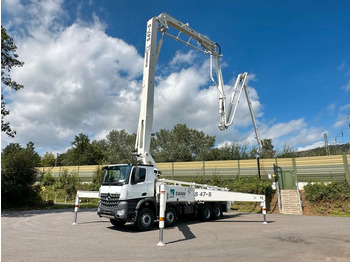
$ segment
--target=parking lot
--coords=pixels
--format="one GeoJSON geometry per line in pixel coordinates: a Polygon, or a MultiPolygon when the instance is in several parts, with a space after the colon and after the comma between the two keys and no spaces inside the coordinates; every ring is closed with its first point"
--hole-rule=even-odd
{"type": "Polygon", "coordinates": [[[108,220],[97,216],[95,210],[85,210],[78,213],[78,225],[72,225],[74,214],[73,210],[2,212],[2,261],[135,261],[269,261],[350,261],[350,218],[282,215],[267,215],[268,224],[263,224],[263,218],[261,214],[238,213],[226,213],[223,219],[209,222],[181,221],[173,228],[164,229],[164,247],[157,246],[159,239],[159,230],[155,225],[154,230],[146,232],[136,232],[132,224],[128,224],[121,230],[113,227],[108,220]]]}

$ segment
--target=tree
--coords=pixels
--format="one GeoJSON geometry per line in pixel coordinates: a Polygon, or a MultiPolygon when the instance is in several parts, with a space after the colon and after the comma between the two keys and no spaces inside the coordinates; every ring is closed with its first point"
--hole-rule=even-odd
{"type": "Polygon", "coordinates": [[[215,137],[207,135],[204,132],[188,128],[185,124],[176,124],[172,130],[168,130],[162,129],[156,133],[156,140],[154,144],[156,145],[152,152],[154,159],[159,162],[185,161],[198,160],[204,160],[210,152],[215,143],[215,137]]]}
{"type": "Polygon", "coordinates": [[[225,143],[225,145],[223,147],[211,149],[210,152],[210,153],[206,159],[207,160],[237,160],[241,158],[240,155],[240,146],[235,142],[231,143],[225,143]]]}
{"type": "Polygon", "coordinates": [[[40,158],[39,154],[35,152],[33,143],[29,142],[25,148],[21,147],[18,143],[12,143],[5,147],[1,155],[1,167],[2,171],[1,178],[1,199],[2,207],[5,208],[27,206],[32,206],[38,204],[41,200],[39,194],[40,189],[34,185],[38,177],[38,173],[35,167],[39,165],[40,158]]]}
{"type": "Polygon", "coordinates": [[[284,144],[281,152],[278,153],[278,157],[283,158],[292,158],[296,156],[296,152],[292,146],[285,144],[284,144]]]}
{"type": "MultiPolygon", "coordinates": [[[[257,157],[258,147],[256,146],[252,146],[249,152],[249,159],[253,159],[257,157]]],[[[261,157],[262,153],[263,152],[260,152],[259,157],[261,157]]]]}
{"type": "Polygon", "coordinates": [[[79,135],[75,136],[74,141],[71,143],[73,147],[67,150],[67,152],[61,155],[59,159],[61,164],[69,166],[70,165],[89,165],[100,164],[103,158],[103,154],[99,148],[91,143],[87,135],[80,133],[79,135]]]}
{"type": "Polygon", "coordinates": [[[112,164],[123,163],[131,163],[135,161],[135,160],[131,153],[135,148],[136,134],[128,134],[126,130],[123,129],[119,131],[113,130],[107,135],[107,139],[100,141],[97,143],[99,147],[104,153],[104,162],[112,164]]]}
{"type": "MultiPolygon", "coordinates": [[[[14,43],[12,38],[8,35],[5,28],[1,26],[1,80],[4,85],[7,86],[16,91],[24,87],[20,84],[19,84],[13,80],[10,75],[10,70],[11,72],[12,67],[21,67],[25,64],[18,60],[18,56],[16,52],[17,47],[14,43]]],[[[14,138],[16,131],[11,129],[9,122],[5,122],[4,118],[11,112],[5,108],[6,102],[4,101],[3,92],[2,90],[1,101],[1,124],[2,132],[5,132],[9,136],[14,138]]]]}
{"type": "Polygon", "coordinates": [[[55,166],[56,160],[55,155],[51,152],[46,152],[44,156],[41,158],[40,165],[43,167],[51,167],[55,166]]]}
{"type": "Polygon", "coordinates": [[[263,158],[273,158],[275,155],[276,151],[274,150],[274,146],[272,144],[272,139],[265,139],[261,141],[262,143],[262,149],[260,153],[260,157],[263,158]]]}
{"type": "Polygon", "coordinates": [[[62,173],[59,176],[53,186],[54,190],[58,192],[59,197],[66,197],[66,196],[72,199],[75,195],[80,186],[80,180],[78,176],[75,172],[69,174],[67,169],[64,169],[62,173]]]}

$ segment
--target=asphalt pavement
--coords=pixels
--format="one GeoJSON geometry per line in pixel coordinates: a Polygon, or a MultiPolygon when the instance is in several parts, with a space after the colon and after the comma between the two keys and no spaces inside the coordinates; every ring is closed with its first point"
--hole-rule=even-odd
{"type": "Polygon", "coordinates": [[[137,232],[132,224],[126,224],[124,228],[118,229],[111,225],[108,219],[98,217],[95,210],[85,210],[78,212],[77,225],[72,225],[74,214],[73,210],[64,210],[2,212],[1,225],[1,255],[2,261],[171,261],[296,261],[350,261],[350,218],[333,217],[299,216],[275,214],[267,215],[267,224],[263,224],[263,214],[239,213],[225,213],[224,218],[219,220],[207,222],[189,221],[179,221],[176,227],[164,229],[164,247],[156,246],[159,241],[159,230],[156,224],[153,230],[146,232],[137,232]]]}

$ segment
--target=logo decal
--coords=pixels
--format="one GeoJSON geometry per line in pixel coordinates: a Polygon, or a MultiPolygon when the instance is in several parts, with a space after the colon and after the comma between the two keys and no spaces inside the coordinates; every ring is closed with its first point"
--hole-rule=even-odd
{"type": "Polygon", "coordinates": [[[170,189],[170,194],[169,192],[168,200],[170,198],[174,198],[175,196],[175,189],[170,189]]]}

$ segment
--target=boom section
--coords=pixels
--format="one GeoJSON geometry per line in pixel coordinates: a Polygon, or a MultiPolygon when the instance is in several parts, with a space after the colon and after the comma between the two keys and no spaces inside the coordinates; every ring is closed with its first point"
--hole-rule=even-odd
{"type": "Polygon", "coordinates": [[[157,190],[157,196],[159,193],[159,185],[162,183],[166,183],[167,197],[167,202],[171,203],[172,202],[231,202],[238,201],[257,202],[261,202],[265,201],[265,195],[257,194],[243,193],[235,192],[231,192],[226,188],[195,183],[164,179],[160,179],[158,183],[157,190]]]}
{"type": "Polygon", "coordinates": [[[244,89],[248,100],[248,104],[254,127],[255,132],[259,147],[261,147],[261,144],[255,119],[252,106],[246,84],[247,73],[238,75],[233,94],[231,99],[230,110],[226,115],[226,98],[224,90],[224,85],[220,63],[221,49],[219,45],[190,27],[188,23],[183,23],[169,15],[162,12],[159,16],[151,18],[147,23],[145,47],[144,64],[141,100],[141,105],[134,153],[140,162],[144,164],[156,166],[156,164],[150,153],[150,145],[153,121],[154,99],[155,77],[155,69],[158,58],[163,42],[164,35],[168,36],[184,44],[202,52],[210,55],[210,78],[217,88],[219,92],[219,107],[220,121],[219,126],[220,130],[225,130],[232,124],[242,90],[244,89]],[[179,32],[176,36],[168,32],[170,26],[179,32]],[[162,34],[161,38],[157,44],[157,35],[158,31],[162,34]],[[234,100],[238,89],[239,91],[238,100],[234,100]],[[193,40],[197,42],[197,45],[193,44],[193,40]],[[215,68],[215,73],[213,73],[213,64],[215,68]],[[184,34],[188,39],[183,38],[184,34]],[[241,89],[237,88],[241,85],[241,89]]]}
{"type": "Polygon", "coordinates": [[[155,68],[157,60],[156,52],[157,46],[156,44],[157,40],[157,33],[158,23],[156,18],[151,18],[147,23],[146,37],[145,46],[144,65],[142,86],[141,101],[140,111],[137,134],[136,142],[135,147],[135,154],[138,158],[138,160],[145,164],[152,165],[156,168],[156,164],[150,153],[150,148],[151,136],[153,121],[154,98],[155,72],[155,68]]]}
{"type": "Polygon", "coordinates": [[[189,27],[188,24],[185,24],[165,13],[163,13],[158,16],[151,18],[147,23],[145,47],[144,64],[141,100],[141,104],[135,148],[134,154],[138,157],[138,160],[144,164],[152,165],[156,167],[156,164],[150,153],[150,145],[153,121],[154,99],[155,75],[155,69],[156,65],[163,41],[164,34],[204,53],[208,53],[212,56],[219,57],[218,46],[217,44],[189,27]],[[179,31],[178,35],[174,36],[168,33],[169,26],[174,28],[179,31]],[[191,43],[192,38],[193,39],[198,42],[203,49],[199,48],[191,43]],[[179,35],[183,33],[190,38],[186,41],[181,39],[179,35]],[[162,36],[157,45],[157,31],[161,32],[162,36]]]}
{"type": "Polygon", "coordinates": [[[223,116],[219,125],[220,130],[224,130],[228,128],[229,126],[233,124],[234,118],[236,114],[237,110],[243,90],[244,90],[246,99],[254,129],[255,133],[255,137],[257,141],[259,151],[261,150],[262,146],[260,137],[256,121],[252,104],[250,96],[246,82],[248,74],[249,73],[242,73],[244,74],[239,74],[236,81],[234,86],[233,91],[230,102],[228,114],[223,116]]]}

